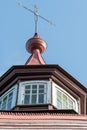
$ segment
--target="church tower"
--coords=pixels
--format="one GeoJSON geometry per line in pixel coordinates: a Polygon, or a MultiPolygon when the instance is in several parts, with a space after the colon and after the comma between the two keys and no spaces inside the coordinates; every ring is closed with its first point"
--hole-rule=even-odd
{"type": "Polygon", "coordinates": [[[44,129],[53,129],[57,130],[58,128],[64,130],[64,128],[68,129],[68,128],[72,129],[77,128],[77,130],[81,128],[87,128],[87,89],[78,81],[62,68],[58,65],[52,64],[46,64],[42,56],[42,53],[46,50],[47,46],[46,42],[41,38],[40,37],[36,31],[34,35],[34,36],[27,41],[26,45],[26,49],[31,55],[25,64],[26,65],[15,65],[10,68],[7,72],[0,77],[0,120],[1,124],[0,128],[4,129],[5,127],[9,129],[14,129],[16,128],[25,130],[26,129],[44,129]],[[16,119],[16,124],[15,122],[16,119]]]}
{"type": "Polygon", "coordinates": [[[35,34],[35,35],[27,41],[26,46],[27,51],[31,53],[31,55],[27,61],[25,65],[14,66],[9,69],[0,79],[0,96],[1,94],[0,101],[0,110],[17,111],[38,111],[53,110],[64,113],[70,113],[87,114],[86,99],[86,88],[83,86],[75,79],[58,65],[50,65],[46,64],[41,54],[46,50],[47,46],[45,41],[36,33],[35,34]]]}

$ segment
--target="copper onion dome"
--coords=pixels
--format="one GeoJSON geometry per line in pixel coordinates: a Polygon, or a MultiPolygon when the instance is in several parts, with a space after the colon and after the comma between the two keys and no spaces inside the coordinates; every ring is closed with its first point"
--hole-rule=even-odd
{"type": "Polygon", "coordinates": [[[45,50],[46,50],[47,46],[46,42],[42,39],[41,39],[37,33],[35,33],[34,37],[28,40],[26,44],[26,48],[28,52],[32,54],[29,58],[26,63],[26,65],[36,65],[45,64],[45,62],[41,55],[45,50]]]}

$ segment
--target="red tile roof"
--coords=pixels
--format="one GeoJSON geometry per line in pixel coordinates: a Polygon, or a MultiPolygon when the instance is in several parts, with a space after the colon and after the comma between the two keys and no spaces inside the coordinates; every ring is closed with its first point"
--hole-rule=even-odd
{"type": "Polygon", "coordinates": [[[33,113],[29,112],[12,112],[8,111],[10,112],[0,112],[0,119],[19,119],[17,120],[24,119],[31,119],[29,120],[36,119],[41,119],[39,120],[44,119],[50,119],[48,120],[56,119],[60,120],[64,119],[75,120],[86,120],[87,122],[87,116],[85,115],[70,114],[53,113],[45,112],[46,113],[42,112],[44,113],[35,112],[37,113],[33,112],[35,113],[31,112],[33,113]]]}
{"type": "Polygon", "coordinates": [[[64,130],[87,130],[87,116],[74,114],[66,114],[52,113],[46,112],[42,113],[36,112],[37,113],[33,112],[35,113],[31,112],[33,113],[25,112],[0,112],[0,129],[5,130],[30,130],[28,129],[33,130],[61,130],[59,129],[64,130]]]}

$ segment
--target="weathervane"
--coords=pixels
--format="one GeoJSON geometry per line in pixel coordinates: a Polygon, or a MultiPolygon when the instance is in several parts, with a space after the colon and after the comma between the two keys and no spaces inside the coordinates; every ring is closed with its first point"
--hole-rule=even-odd
{"type": "Polygon", "coordinates": [[[38,8],[35,4],[34,7],[34,11],[28,8],[24,5],[18,0],[16,0],[19,6],[23,7],[25,9],[30,12],[34,14],[35,26],[35,33],[39,32],[38,31],[38,17],[39,17],[47,22],[52,25],[55,26],[55,24],[49,20],[38,14],[38,8]]]}

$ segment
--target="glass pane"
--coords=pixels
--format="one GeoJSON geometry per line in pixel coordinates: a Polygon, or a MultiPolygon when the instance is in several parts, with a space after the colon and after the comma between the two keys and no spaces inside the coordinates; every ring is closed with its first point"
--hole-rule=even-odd
{"type": "Polygon", "coordinates": [[[6,108],[6,102],[3,102],[2,105],[2,110],[5,110],[6,108]]]}
{"type": "Polygon", "coordinates": [[[57,98],[60,102],[62,99],[62,93],[59,91],[57,91],[57,98]]]}
{"type": "Polygon", "coordinates": [[[30,95],[25,95],[24,104],[29,104],[30,102],[30,95]]]}
{"type": "Polygon", "coordinates": [[[7,95],[3,100],[3,102],[6,102],[7,100],[7,95]]]}
{"type": "Polygon", "coordinates": [[[8,102],[12,100],[13,92],[11,92],[8,97],[8,102]]]}
{"type": "Polygon", "coordinates": [[[62,109],[62,101],[61,103],[58,99],[57,101],[57,105],[58,109],[62,109]]]}
{"type": "Polygon", "coordinates": [[[30,85],[26,85],[25,88],[26,89],[30,89],[30,85]]]}
{"type": "Polygon", "coordinates": [[[63,95],[63,109],[67,109],[68,108],[67,97],[64,93],[63,95]]]}
{"type": "Polygon", "coordinates": [[[67,96],[63,94],[63,101],[67,101],[67,96]]]}
{"type": "Polygon", "coordinates": [[[0,110],[1,108],[2,100],[1,102],[0,100],[0,110]]]}
{"type": "Polygon", "coordinates": [[[2,105],[1,111],[2,110],[6,110],[6,105],[2,105]]]}
{"type": "Polygon", "coordinates": [[[37,92],[37,90],[32,90],[32,94],[36,94],[37,92]]]}
{"type": "Polygon", "coordinates": [[[12,102],[9,102],[7,105],[7,110],[11,109],[11,106],[12,102]]]}
{"type": "Polygon", "coordinates": [[[25,94],[30,94],[30,90],[25,90],[25,94]]]}
{"type": "Polygon", "coordinates": [[[6,109],[7,97],[7,95],[3,100],[2,106],[2,110],[5,110],[6,109]]]}
{"type": "Polygon", "coordinates": [[[13,93],[12,91],[9,95],[9,97],[12,97],[13,93]]]}
{"type": "Polygon", "coordinates": [[[38,103],[44,103],[44,94],[39,94],[38,103]]]}
{"type": "Polygon", "coordinates": [[[73,101],[69,99],[69,109],[73,109],[73,101]]]}
{"type": "Polygon", "coordinates": [[[32,102],[30,103],[35,104],[36,104],[37,95],[36,97],[36,95],[32,95],[32,102]]]}
{"type": "Polygon", "coordinates": [[[37,89],[37,85],[32,85],[32,89],[37,89]]]}
{"type": "Polygon", "coordinates": [[[67,109],[69,107],[63,104],[63,109],[67,109]]]}
{"type": "Polygon", "coordinates": [[[44,85],[39,85],[39,89],[44,89],[44,85]]]}
{"type": "Polygon", "coordinates": [[[40,90],[39,89],[39,93],[44,93],[44,89],[40,90]]]}

